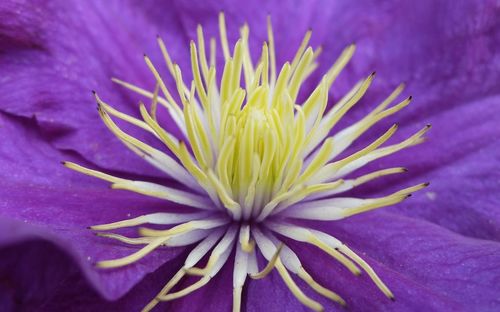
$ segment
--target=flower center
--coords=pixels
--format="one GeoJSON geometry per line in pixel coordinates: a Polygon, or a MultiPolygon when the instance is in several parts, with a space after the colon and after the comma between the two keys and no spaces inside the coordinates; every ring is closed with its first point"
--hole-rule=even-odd
{"type": "Polygon", "coordinates": [[[233,297],[233,311],[240,311],[242,289],[247,278],[261,279],[275,269],[287,287],[300,302],[316,311],[323,311],[323,306],[303,293],[290,274],[294,274],[319,294],[344,306],[345,302],[340,296],[321,285],[306,271],[296,253],[284,243],[286,238],[318,247],[357,276],[363,271],[387,297],[393,299],[393,294],[367,263],[343,243],[327,233],[299,225],[301,220],[335,221],[378,208],[399,203],[428,184],[419,184],[379,198],[338,197],[341,193],[380,177],[405,172],[401,167],[389,168],[354,177],[348,176],[369,162],[422,142],[427,126],[402,142],[381,147],[396,132],[397,124],[391,127],[377,139],[361,149],[343,158],[339,157],[354,141],[376,123],[406,107],[410,103],[411,97],[391,106],[405,86],[400,85],[381,103],[361,120],[332,135],[332,129],[366,92],[374,78],[374,72],[358,83],[328,111],[328,90],[354,53],[354,45],[347,47],[304,102],[298,103],[297,96],[303,83],[317,66],[316,60],[321,50],[307,47],[312,32],[307,32],[293,60],[286,63],[277,73],[272,27],[268,20],[268,43],[264,43],[257,66],[253,65],[248,43],[249,29],[246,25],[241,28],[241,37],[230,53],[223,13],[219,18],[221,44],[225,62],[221,82],[216,82],[215,40],[210,40],[210,54],[207,58],[202,27],[197,28],[198,45],[191,41],[191,60],[193,79],[189,87],[185,84],[179,67],[173,63],[163,41],[158,37],[158,43],[168,69],[175,81],[176,97],[168,88],[151,60],[145,55],[145,63],[157,81],[153,92],[117,79],[113,81],[151,100],[149,107],[142,103],[138,106],[142,120],[125,114],[108,105],[95,94],[100,115],[105,124],[127,147],[178,183],[177,187],[169,187],[155,183],[124,179],[67,162],[63,163],[69,168],[110,182],[113,189],[124,189],[193,208],[198,212],[173,213],[165,211],[139,216],[131,219],[90,227],[101,236],[118,240],[129,245],[145,245],[127,257],[98,262],[100,268],[122,267],[137,261],[161,246],[187,246],[196,244],[179,270],[143,311],[149,311],[161,301],[168,301],[185,296],[205,285],[222,269],[234,250],[233,297]],[[120,119],[145,131],[160,140],[171,153],[166,153],[139,140],[121,129],[113,119],[120,119]],[[177,138],[160,125],[157,114],[160,108],[165,109],[183,135],[177,138]],[[163,225],[165,229],[139,227],[138,237],[127,237],[108,231],[146,224],[163,225]],[[186,288],[176,290],[176,286],[185,275],[200,276],[199,280],[186,288]],[[258,253],[267,259],[269,263],[259,272],[258,253]]]}

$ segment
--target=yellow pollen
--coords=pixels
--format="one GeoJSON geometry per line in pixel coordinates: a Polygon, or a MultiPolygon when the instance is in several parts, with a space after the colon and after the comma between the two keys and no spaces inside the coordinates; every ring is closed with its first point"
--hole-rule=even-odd
{"type": "Polygon", "coordinates": [[[341,193],[384,176],[407,172],[406,168],[396,167],[376,171],[359,176],[354,172],[370,162],[423,142],[430,126],[426,126],[405,140],[387,145],[399,127],[395,124],[370,143],[348,154],[343,153],[360,137],[379,121],[395,114],[410,104],[412,96],[393,104],[404,90],[404,84],[400,85],[369,113],[360,120],[340,131],[335,128],[341,119],[366,93],[375,78],[375,73],[368,74],[330,108],[329,90],[353,55],[356,46],[347,46],[302,103],[298,99],[305,81],[318,67],[318,57],[323,49],[309,47],[312,31],[307,31],[292,60],[277,68],[275,42],[270,16],[267,20],[268,41],[263,43],[256,60],[250,50],[250,27],[245,24],[239,30],[240,38],[233,46],[229,44],[224,13],[219,16],[219,35],[224,64],[216,64],[217,43],[214,38],[206,39],[201,25],[196,28],[196,38],[190,42],[189,53],[191,82],[186,83],[181,69],[172,59],[162,38],[158,37],[157,42],[166,68],[171,77],[170,83],[161,76],[159,68],[148,56],[144,56],[145,66],[155,80],[154,87],[146,88],[115,78],[113,82],[141,96],[136,117],[125,114],[109,105],[94,92],[100,117],[108,129],[129,149],[165,174],[173,183],[168,186],[148,181],[125,179],[69,162],[62,163],[68,168],[108,182],[113,189],[125,190],[167,201],[186,208],[185,212],[169,212],[169,204],[164,211],[90,227],[98,236],[130,245],[143,245],[124,258],[97,262],[99,268],[118,268],[137,262],[161,246],[193,246],[182,267],[144,308],[143,312],[151,311],[157,304],[186,296],[209,283],[227,263],[230,256],[234,256],[233,281],[233,312],[241,311],[243,289],[248,277],[256,281],[276,272],[297,300],[314,311],[324,311],[324,306],[306,295],[295,282],[290,273],[295,274],[317,293],[342,306],[347,305],[340,295],[319,284],[303,267],[299,258],[288,246],[276,238],[273,233],[311,245],[326,253],[355,275],[365,273],[386,297],[394,300],[394,295],[369,264],[343,243],[326,233],[296,225],[293,220],[335,221],[401,202],[429,184],[423,183],[408,187],[383,197],[373,198],[337,197],[341,193]],[[154,147],[126,132],[120,123],[126,123],[157,139],[163,147],[154,147]],[[110,231],[127,227],[138,228],[138,237],[127,237],[110,231]],[[196,282],[182,289],[175,288],[187,276],[196,276],[196,282]],[[268,264],[259,272],[257,260],[260,254],[267,258],[268,264]],[[167,129],[161,120],[166,113],[173,122],[167,129]],[[180,134],[176,136],[170,131],[175,126],[180,134]]]}

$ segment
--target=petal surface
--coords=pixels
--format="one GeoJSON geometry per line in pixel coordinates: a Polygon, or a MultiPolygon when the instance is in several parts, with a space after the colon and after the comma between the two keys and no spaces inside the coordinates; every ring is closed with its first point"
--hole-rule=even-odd
{"type": "MultiPolygon", "coordinates": [[[[111,190],[105,183],[69,170],[60,164],[59,160],[75,158],[70,154],[64,154],[42,140],[33,121],[1,115],[0,120],[0,134],[5,140],[0,146],[0,196],[2,200],[0,204],[0,218],[6,220],[0,227],[2,240],[0,244],[2,247],[33,240],[41,241],[73,261],[97,291],[109,299],[115,299],[126,292],[147,274],[154,271],[161,265],[178,255],[180,248],[162,248],[145,259],[124,269],[108,270],[98,270],[94,267],[95,261],[119,258],[132,253],[137,249],[107,239],[96,237],[87,227],[93,225],[112,222],[135,217],[144,214],[169,210],[179,212],[182,208],[166,202],[127,192],[111,190]]],[[[30,272],[27,262],[23,273],[30,272]]],[[[53,264],[48,265],[49,270],[53,264]]]]}
{"type": "Polygon", "coordinates": [[[483,311],[494,311],[499,308],[500,302],[497,297],[500,273],[497,265],[500,255],[500,243],[464,237],[429,222],[385,212],[374,212],[332,224],[314,225],[319,229],[336,237],[354,250],[371,265],[395,295],[396,301],[392,303],[378,290],[365,273],[357,278],[332,260],[328,255],[314,249],[295,244],[296,252],[301,258],[304,265],[318,281],[328,286],[346,299],[348,305],[355,311],[363,311],[368,307],[377,311],[412,311],[419,310],[440,311],[450,309],[464,311],[476,310],[483,311]]]}

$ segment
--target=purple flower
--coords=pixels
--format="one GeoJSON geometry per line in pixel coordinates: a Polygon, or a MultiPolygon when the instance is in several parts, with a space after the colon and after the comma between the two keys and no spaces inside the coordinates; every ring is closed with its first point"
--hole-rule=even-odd
{"type": "MultiPolygon", "coordinates": [[[[332,105],[374,69],[378,73],[366,95],[335,126],[333,135],[365,117],[403,81],[408,85],[404,93],[415,97],[414,104],[374,125],[338,159],[364,149],[397,120],[400,126],[386,146],[403,141],[429,122],[435,126],[426,143],[378,160],[347,176],[345,181],[381,170],[405,165],[410,172],[373,181],[349,192],[349,197],[380,198],[425,180],[433,185],[398,205],[332,222],[304,221],[292,223],[324,232],[341,240],[369,264],[397,298],[395,302],[388,300],[365,273],[356,278],[344,266],[316,248],[286,237],[290,229],[271,224],[281,240],[296,253],[315,282],[340,295],[352,310],[495,310],[499,309],[500,262],[498,195],[499,177],[497,88],[499,56],[498,6],[493,2],[386,3],[316,2],[263,3],[246,1],[238,5],[187,1],[165,3],[40,1],[0,3],[0,94],[2,143],[0,147],[2,178],[0,220],[0,306],[2,310],[139,310],[183,267],[194,246],[157,248],[145,257],[119,269],[105,270],[94,268],[97,261],[124,258],[140,248],[93,235],[86,227],[160,212],[187,213],[199,213],[181,205],[125,191],[107,189],[105,183],[73,173],[58,163],[63,159],[128,180],[144,180],[185,191],[193,186],[182,168],[169,178],[124,147],[100,122],[90,90],[97,90],[101,99],[120,111],[140,119],[137,100],[149,100],[114,84],[109,78],[116,77],[153,92],[157,81],[142,59],[144,51],[163,77],[170,77],[155,39],[157,32],[163,38],[173,61],[178,62],[186,82],[191,80],[189,39],[196,39],[196,23],[201,24],[207,38],[218,35],[217,14],[222,8],[226,15],[231,52],[239,34],[236,27],[248,22],[251,31],[249,44],[255,66],[267,36],[266,15],[272,15],[278,68],[292,58],[308,26],[313,28],[312,47],[323,46],[318,68],[302,86],[298,104],[307,99],[341,51],[352,42],[356,42],[357,52],[328,93],[332,105]]],[[[230,310],[233,304],[233,274],[235,255],[234,251],[209,284],[189,295],[160,305],[173,310],[230,310]]],[[[247,280],[241,297],[243,310],[306,310],[284,284],[283,269],[271,271],[264,280],[247,280]]],[[[283,261],[285,267],[291,251],[276,244],[266,256],[256,252],[258,267],[283,261]]],[[[320,294],[294,275],[295,281],[309,299],[329,310],[341,307],[320,294]]],[[[159,106],[157,122],[179,139],[184,134],[159,106]]],[[[117,122],[121,128],[158,149],[166,150],[157,139],[148,137],[128,124],[117,122]]],[[[312,206],[305,210],[291,204],[285,217],[297,219],[314,210],[312,206]]],[[[177,196],[177,203],[202,206],[207,198],[177,196]]],[[[100,102],[100,112],[109,127],[114,128],[107,118],[119,119],[111,108],[100,102]]],[[[259,250],[268,234],[254,234],[242,245],[251,248],[253,238],[259,250]]],[[[195,276],[183,279],[174,291],[184,289],[200,278],[195,276]]],[[[113,181],[118,188],[139,189],[120,180],[113,181]]],[[[220,207],[232,207],[231,215],[238,209],[227,198],[220,207]]],[[[244,178],[240,189],[248,192],[252,185],[244,178]]],[[[165,82],[170,90],[177,91],[173,79],[165,82]]],[[[196,226],[213,226],[218,218],[196,226]]],[[[119,233],[130,237],[136,233],[133,229],[119,233]]],[[[222,64],[224,59],[218,48],[217,63],[222,64]]],[[[156,235],[159,227],[141,233],[156,235]]],[[[142,117],[155,114],[143,109],[142,117]]],[[[222,198],[220,187],[214,197],[222,198]]],[[[208,255],[197,267],[206,265],[208,255]]],[[[218,68],[218,83],[223,69],[218,68]]],[[[197,162],[205,156],[195,155],[197,162]]],[[[355,260],[348,251],[339,249],[355,260]]]]}

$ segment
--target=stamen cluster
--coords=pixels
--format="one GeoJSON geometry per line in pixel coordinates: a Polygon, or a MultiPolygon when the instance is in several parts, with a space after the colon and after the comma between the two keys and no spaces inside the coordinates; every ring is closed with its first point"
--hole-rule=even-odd
{"type": "Polygon", "coordinates": [[[293,60],[287,63],[277,72],[273,34],[270,19],[268,23],[268,42],[263,44],[258,63],[254,67],[249,49],[249,29],[245,24],[241,29],[241,36],[230,53],[224,18],[223,13],[219,17],[221,45],[225,61],[221,81],[216,80],[215,39],[210,40],[210,53],[207,59],[202,27],[197,28],[197,44],[191,41],[190,50],[192,80],[189,86],[185,84],[179,66],[173,63],[161,38],[157,40],[169,71],[175,81],[177,95],[169,89],[151,60],[145,55],[145,62],[158,84],[153,92],[114,78],[117,83],[151,100],[149,107],[140,102],[139,109],[142,119],[135,118],[114,109],[95,94],[100,115],[105,124],[126,146],[177,182],[179,186],[175,188],[150,182],[124,179],[67,162],[66,167],[110,182],[115,189],[123,189],[195,208],[200,211],[181,213],[160,212],[113,223],[93,226],[100,236],[116,239],[127,244],[145,246],[127,257],[99,262],[98,266],[104,268],[122,267],[137,261],[161,246],[184,246],[196,244],[178,272],[142,311],[148,311],[161,301],[169,301],[186,295],[207,284],[222,268],[235,249],[233,311],[240,311],[242,289],[248,276],[254,279],[263,278],[275,268],[286,285],[299,301],[313,310],[323,311],[321,304],[304,294],[291,277],[294,273],[318,293],[342,305],[346,303],[340,296],[316,282],[301,264],[300,256],[282,242],[284,238],[311,244],[330,255],[357,276],[363,269],[383,293],[392,300],[393,294],[366,262],[344,244],[329,234],[289,222],[293,220],[312,220],[333,221],[400,202],[428,184],[420,184],[380,198],[363,199],[336,195],[379,177],[407,171],[399,167],[381,170],[350,179],[344,177],[370,162],[421,142],[428,126],[402,142],[382,147],[396,131],[397,125],[392,126],[376,140],[347,157],[338,158],[354,141],[378,121],[399,111],[410,103],[411,97],[391,106],[405,86],[400,85],[374,110],[359,121],[331,136],[331,130],[338,122],[363,96],[374,79],[374,73],[359,82],[331,108],[327,110],[328,90],[354,53],[354,45],[348,46],[303,103],[297,104],[300,87],[318,65],[316,61],[321,50],[308,47],[311,32],[307,32],[293,60]],[[120,128],[113,119],[121,119],[149,133],[162,142],[169,153],[150,146],[120,128]],[[160,125],[157,115],[158,108],[166,109],[184,137],[180,140],[160,125]],[[164,230],[140,227],[138,237],[127,237],[108,231],[145,224],[166,225],[164,230]],[[199,280],[187,288],[175,290],[177,284],[186,275],[200,276],[199,280]],[[261,253],[269,262],[260,272],[256,253],[261,253]],[[206,257],[208,263],[203,267],[196,267],[206,257]]]}

